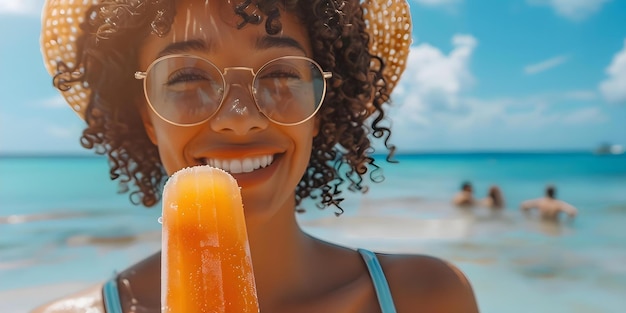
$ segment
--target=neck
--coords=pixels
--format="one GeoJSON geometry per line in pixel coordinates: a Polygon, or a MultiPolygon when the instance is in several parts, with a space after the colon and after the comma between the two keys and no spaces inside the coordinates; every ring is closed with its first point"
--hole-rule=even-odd
{"type": "Polygon", "coordinates": [[[305,268],[311,268],[311,264],[315,262],[314,257],[315,240],[302,231],[297,223],[293,203],[287,203],[287,207],[279,209],[277,215],[273,216],[262,223],[249,227],[248,233],[257,289],[260,298],[272,301],[280,301],[284,296],[297,291],[299,286],[309,278],[302,276],[309,272],[305,268]]]}

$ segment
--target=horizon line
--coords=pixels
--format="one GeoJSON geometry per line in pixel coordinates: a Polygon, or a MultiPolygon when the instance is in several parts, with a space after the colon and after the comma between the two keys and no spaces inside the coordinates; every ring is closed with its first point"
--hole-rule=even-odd
{"type": "MultiPolygon", "coordinates": [[[[419,155],[426,154],[430,155],[443,154],[523,154],[575,154],[586,153],[593,154],[596,152],[592,149],[512,149],[508,150],[498,149],[487,149],[465,150],[410,150],[394,153],[394,156],[411,155],[419,155]]],[[[22,157],[26,158],[39,157],[44,157],[61,158],[65,157],[96,158],[106,158],[106,155],[102,155],[89,153],[64,153],[14,152],[0,152],[0,158],[17,158],[22,157]]],[[[383,152],[375,152],[369,155],[386,155],[389,153],[383,152]]]]}

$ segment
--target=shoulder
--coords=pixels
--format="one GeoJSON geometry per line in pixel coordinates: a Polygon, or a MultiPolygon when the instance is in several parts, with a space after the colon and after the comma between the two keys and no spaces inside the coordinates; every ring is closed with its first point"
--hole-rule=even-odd
{"type": "Polygon", "coordinates": [[[476,300],[471,285],[463,273],[455,266],[441,259],[422,255],[395,255],[379,254],[380,261],[390,286],[395,304],[399,312],[414,312],[418,307],[421,312],[464,312],[471,313],[478,312],[476,300]]]}
{"type": "Polygon", "coordinates": [[[474,204],[474,199],[472,195],[467,193],[461,192],[460,192],[455,195],[453,199],[453,203],[457,205],[470,205],[474,204]]]}
{"type": "Polygon", "coordinates": [[[70,295],[41,306],[30,312],[33,313],[78,313],[83,312],[104,313],[105,311],[102,296],[102,283],[100,283],[70,295]]]}

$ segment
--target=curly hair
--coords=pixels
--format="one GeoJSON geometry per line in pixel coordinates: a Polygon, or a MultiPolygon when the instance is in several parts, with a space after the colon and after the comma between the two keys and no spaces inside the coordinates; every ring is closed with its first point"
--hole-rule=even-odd
{"type": "MultiPolygon", "coordinates": [[[[316,199],[318,208],[336,206],[338,215],[344,211],[340,207],[342,187],[346,183],[350,191],[367,191],[363,177],[370,170],[370,180],[376,182],[383,178],[372,175],[379,168],[370,155],[374,152],[369,136],[383,140],[388,152],[386,161],[391,161],[395,147],[388,142],[392,131],[382,123],[386,115],[382,105],[390,100],[387,85],[382,75],[384,63],[379,57],[370,55],[368,50],[369,38],[359,0],[243,0],[233,9],[241,19],[238,28],[251,24],[264,24],[267,34],[274,34],[280,31],[280,9],[297,15],[305,25],[312,45],[313,57],[326,71],[331,71],[333,75],[328,84],[326,98],[318,114],[320,132],[314,139],[308,167],[296,188],[295,197],[298,212],[302,200],[309,197],[316,199]],[[249,12],[249,6],[256,6],[263,16],[249,12]]],[[[130,199],[133,204],[149,207],[158,203],[167,175],[161,163],[157,147],[150,141],[145,130],[137,107],[143,96],[141,82],[127,74],[138,68],[138,43],[151,33],[162,36],[170,30],[175,14],[175,0],[106,0],[90,8],[82,25],[82,33],[77,40],[77,60],[73,67],[60,63],[54,81],[56,88],[63,89],[73,83],[80,83],[91,90],[89,102],[85,112],[86,127],[81,137],[82,146],[108,157],[110,165],[110,178],[119,180],[120,192],[130,192],[130,199]],[[77,69],[83,69],[77,76],[77,69]]]]}

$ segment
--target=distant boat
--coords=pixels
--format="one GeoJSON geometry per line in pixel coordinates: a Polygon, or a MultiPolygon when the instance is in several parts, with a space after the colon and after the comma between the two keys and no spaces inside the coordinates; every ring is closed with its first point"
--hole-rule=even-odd
{"type": "Polygon", "coordinates": [[[625,148],[621,145],[617,144],[610,144],[604,143],[599,146],[594,152],[595,154],[602,155],[617,155],[622,154],[625,152],[625,148]]]}

